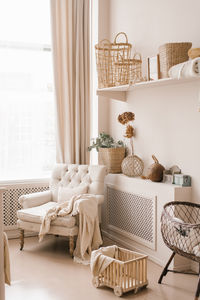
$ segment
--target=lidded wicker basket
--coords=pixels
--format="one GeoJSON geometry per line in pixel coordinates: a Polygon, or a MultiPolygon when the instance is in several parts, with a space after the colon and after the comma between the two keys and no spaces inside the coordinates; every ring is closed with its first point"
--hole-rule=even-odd
{"type": "Polygon", "coordinates": [[[189,59],[188,54],[188,50],[191,48],[192,44],[191,42],[182,42],[180,43],[167,43],[159,47],[160,68],[160,72],[161,78],[164,78],[169,77],[168,74],[169,69],[173,66],[180,63],[187,61],[189,59]]]}
{"type": "Polygon", "coordinates": [[[98,88],[112,87],[120,84],[124,84],[128,80],[124,80],[123,75],[122,78],[118,76],[118,68],[117,64],[126,60],[130,59],[132,45],[128,42],[128,38],[125,32],[119,32],[116,36],[113,43],[106,39],[101,41],[95,45],[96,61],[98,77],[98,88]],[[120,35],[125,37],[125,42],[116,42],[120,35]],[[118,79],[121,78],[121,80],[118,79]]]}

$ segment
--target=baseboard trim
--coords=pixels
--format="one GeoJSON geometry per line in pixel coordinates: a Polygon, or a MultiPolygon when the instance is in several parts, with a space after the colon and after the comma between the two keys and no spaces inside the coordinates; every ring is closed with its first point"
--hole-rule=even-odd
{"type": "Polygon", "coordinates": [[[160,260],[151,255],[149,255],[149,253],[144,251],[139,248],[134,246],[130,243],[115,236],[114,236],[103,230],[102,229],[102,234],[110,239],[115,242],[117,242],[118,245],[134,251],[144,253],[144,254],[149,256],[147,257],[152,261],[161,266],[164,266],[163,262],[160,260]]]}
{"type": "MultiPolygon", "coordinates": [[[[134,244],[133,246],[134,241],[126,241],[122,238],[120,238],[109,233],[103,230],[102,231],[103,236],[107,237],[118,244],[120,246],[125,247],[128,249],[148,255],[149,260],[150,260],[155,263],[162,267],[164,267],[167,261],[165,261],[161,260],[154,256],[149,254],[147,250],[146,252],[145,250],[135,246],[134,244]]],[[[172,269],[176,271],[191,270],[191,262],[189,261],[188,263],[177,265],[172,269]]],[[[192,271],[195,271],[193,268],[192,269],[192,271]]]]}

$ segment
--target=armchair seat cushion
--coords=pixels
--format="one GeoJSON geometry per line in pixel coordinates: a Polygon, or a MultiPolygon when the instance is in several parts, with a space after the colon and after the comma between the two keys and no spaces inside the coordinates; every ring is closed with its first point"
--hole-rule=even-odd
{"type": "MultiPolygon", "coordinates": [[[[58,204],[54,202],[48,202],[44,204],[36,207],[35,207],[23,209],[17,211],[17,217],[22,221],[40,224],[42,223],[42,220],[46,213],[49,209],[54,207],[58,204]]],[[[70,228],[75,226],[76,222],[76,217],[68,216],[64,216],[66,217],[59,217],[52,221],[51,225],[60,226],[70,228]]]]}

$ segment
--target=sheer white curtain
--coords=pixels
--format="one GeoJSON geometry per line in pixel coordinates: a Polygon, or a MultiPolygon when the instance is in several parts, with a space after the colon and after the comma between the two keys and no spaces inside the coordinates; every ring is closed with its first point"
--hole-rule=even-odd
{"type": "Polygon", "coordinates": [[[89,0],[51,0],[52,32],[53,54],[56,97],[57,121],[57,162],[76,163],[81,164],[88,163],[89,159],[87,148],[90,138],[90,7],[89,0]]]}

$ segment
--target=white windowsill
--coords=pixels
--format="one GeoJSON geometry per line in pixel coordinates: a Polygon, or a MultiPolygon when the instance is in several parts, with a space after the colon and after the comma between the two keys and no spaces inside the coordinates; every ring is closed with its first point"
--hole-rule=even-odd
{"type": "Polygon", "coordinates": [[[22,179],[6,180],[0,180],[0,186],[2,185],[6,186],[7,185],[15,184],[34,183],[48,183],[50,179],[50,177],[46,178],[34,178],[22,179]]]}

